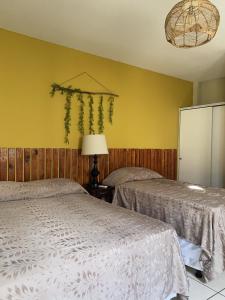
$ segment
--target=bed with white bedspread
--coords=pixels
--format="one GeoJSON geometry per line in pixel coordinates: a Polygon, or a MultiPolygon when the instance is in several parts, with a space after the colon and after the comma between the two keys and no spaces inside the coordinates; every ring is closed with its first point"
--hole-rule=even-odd
{"type": "Polygon", "coordinates": [[[193,267],[202,270],[205,280],[211,280],[215,278],[221,273],[225,271],[225,189],[203,187],[167,179],[155,172],[144,168],[126,168],[119,169],[110,174],[105,180],[105,184],[116,186],[113,202],[113,204],[119,206],[130,209],[172,225],[181,239],[181,246],[183,249],[184,256],[187,260],[187,265],[191,264],[191,257],[185,255],[189,249],[194,256],[198,257],[198,262],[193,267]]]}
{"type": "Polygon", "coordinates": [[[0,182],[0,300],[50,300],[99,299],[160,300],[168,299],[173,295],[179,294],[182,299],[188,295],[188,286],[185,269],[182,260],[176,233],[172,227],[161,222],[118,207],[113,207],[101,200],[96,199],[87,194],[81,186],[72,181],[56,179],[25,183],[0,182]]]}

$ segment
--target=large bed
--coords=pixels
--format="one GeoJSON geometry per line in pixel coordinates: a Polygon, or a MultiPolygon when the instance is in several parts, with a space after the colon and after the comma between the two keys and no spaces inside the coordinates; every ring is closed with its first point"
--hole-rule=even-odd
{"type": "Polygon", "coordinates": [[[225,190],[216,188],[208,188],[166,179],[154,172],[150,170],[139,168],[123,168],[115,171],[106,178],[104,183],[110,185],[115,185],[115,192],[113,202],[114,205],[124,207],[165,222],[173,226],[179,237],[183,255],[186,264],[198,270],[201,270],[206,281],[214,279],[219,274],[225,271],[225,190]]]}
{"type": "Polygon", "coordinates": [[[188,286],[185,269],[181,256],[177,235],[172,227],[159,221],[119,207],[113,207],[109,204],[88,195],[82,187],[76,183],[69,180],[45,180],[27,183],[0,182],[0,300],[53,300],[98,299],[161,300],[170,299],[177,294],[184,299],[188,294],[188,286]]]}

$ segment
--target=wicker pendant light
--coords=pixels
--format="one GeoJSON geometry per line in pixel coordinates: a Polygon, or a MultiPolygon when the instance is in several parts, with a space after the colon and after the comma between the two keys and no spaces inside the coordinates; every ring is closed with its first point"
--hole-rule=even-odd
{"type": "Polygon", "coordinates": [[[190,48],[199,46],[207,43],[213,39],[217,31],[219,26],[220,16],[218,11],[216,7],[208,0],[183,0],[175,5],[168,15],[165,22],[165,28],[167,41],[176,47],[181,48],[190,48]]]}

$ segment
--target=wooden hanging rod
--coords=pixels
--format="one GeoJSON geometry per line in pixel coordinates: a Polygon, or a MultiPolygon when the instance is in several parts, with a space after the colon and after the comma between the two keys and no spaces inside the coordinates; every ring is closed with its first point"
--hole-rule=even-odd
{"type": "Polygon", "coordinates": [[[102,95],[114,97],[119,97],[119,95],[114,93],[108,92],[92,92],[79,89],[73,88],[69,86],[70,87],[64,87],[58,84],[55,83],[51,85],[52,88],[51,95],[55,95],[53,94],[57,91],[59,91],[63,93],[79,94],[94,95],[102,95]]]}

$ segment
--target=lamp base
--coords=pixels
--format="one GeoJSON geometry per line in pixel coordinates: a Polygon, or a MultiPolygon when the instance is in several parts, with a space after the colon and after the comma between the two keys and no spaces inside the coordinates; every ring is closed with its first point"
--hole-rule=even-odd
{"type": "Polygon", "coordinates": [[[100,173],[97,166],[97,155],[94,155],[93,160],[93,167],[91,171],[91,177],[90,184],[92,188],[94,188],[98,187],[99,183],[98,180],[98,176],[100,173]]]}

